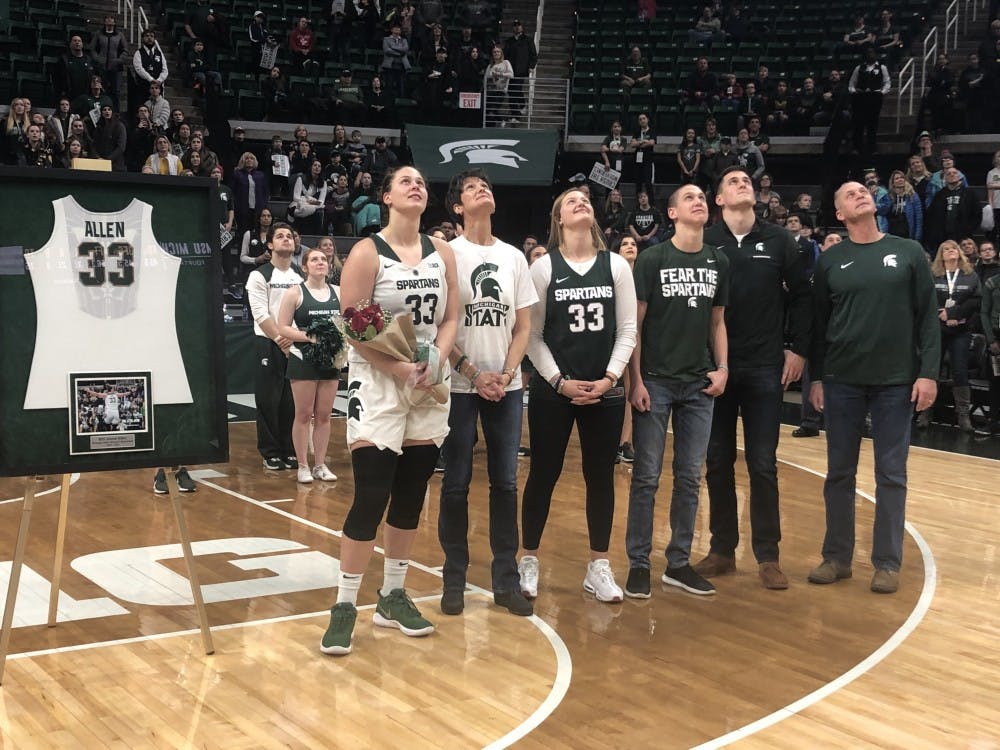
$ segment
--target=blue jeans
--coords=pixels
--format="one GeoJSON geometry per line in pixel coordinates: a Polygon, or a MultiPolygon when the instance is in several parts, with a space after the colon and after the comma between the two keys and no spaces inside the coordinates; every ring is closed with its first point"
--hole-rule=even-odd
{"type": "Polygon", "coordinates": [[[949,357],[951,374],[953,385],[960,387],[969,385],[969,378],[968,363],[971,339],[971,335],[968,331],[956,332],[947,331],[943,329],[941,339],[942,361],[946,353],[949,357]]]}
{"type": "Polygon", "coordinates": [[[725,392],[715,400],[711,434],[706,461],[706,479],[710,502],[711,551],[726,557],[734,557],[739,540],[737,502],[735,478],[737,419],[742,414],[745,445],[745,457],[750,483],[750,514],[753,552],[758,562],[778,562],[778,544],[781,538],[776,457],[783,392],[780,366],[733,368],[729,375],[725,392]]]}
{"type": "Polygon", "coordinates": [[[827,435],[828,471],[824,486],[827,527],[822,550],[822,558],[849,566],[852,562],[855,540],[856,473],[866,414],[870,412],[875,464],[876,504],[871,561],[876,569],[899,570],[901,564],[907,482],[907,461],[913,409],[910,385],[870,386],[824,383],[824,411],[827,435]]]}
{"type": "Polygon", "coordinates": [[[673,415],[672,423],[674,435],[673,482],[670,512],[671,539],[666,549],[667,567],[676,568],[688,564],[697,511],[701,469],[705,458],[711,430],[714,399],[702,392],[702,381],[684,383],[647,377],[643,381],[650,395],[651,409],[647,412],[633,411],[633,444],[635,455],[627,524],[626,545],[631,568],[649,568],[652,543],[654,505],[662,469],[668,419],[673,415]]]}
{"type": "Polygon", "coordinates": [[[468,492],[472,476],[473,451],[476,435],[477,421],[481,420],[487,451],[487,466],[490,484],[489,501],[489,533],[492,552],[492,585],[494,592],[518,590],[519,582],[516,563],[516,554],[519,542],[517,523],[517,453],[520,441],[523,412],[523,390],[510,390],[498,403],[484,399],[477,394],[453,393],[449,417],[450,432],[442,449],[446,467],[442,485],[438,529],[439,539],[446,558],[443,570],[444,589],[464,588],[469,560],[468,531],[468,492]]]}
{"type": "Polygon", "coordinates": [[[809,397],[812,381],[809,372],[808,363],[803,368],[801,380],[801,416],[800,427],[819,430],[823,428],[823,415],[812,406],[809,397]]]}

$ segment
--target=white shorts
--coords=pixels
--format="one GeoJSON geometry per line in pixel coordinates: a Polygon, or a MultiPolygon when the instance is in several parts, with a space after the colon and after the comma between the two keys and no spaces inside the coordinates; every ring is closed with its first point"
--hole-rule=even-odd
{"type": "Polygon", "coordinates": [[[404,441],[432,441],[440,448],[449,431],[448,420],[451,401],[439,405],[430,395],[415,391],[414,397],[421,400],[414,406],[394,378],[377,370],[369,364],[351,361],[349,366],[348,383],[348,417],[346,434],[348,447],[359,441],[370,442],[380,449],[388,449],[400,455],[404,441]]]}

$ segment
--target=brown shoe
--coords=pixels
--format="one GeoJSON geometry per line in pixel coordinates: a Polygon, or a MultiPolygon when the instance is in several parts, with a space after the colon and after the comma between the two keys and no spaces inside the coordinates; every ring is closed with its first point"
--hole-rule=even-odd
{"type": "Polygon", "coordinates": [[[706,578],[709,578],[735,572],[736,570],[734,558],[710,552],[707,556],[693,566],[694,571],[706,578]]]}
{"type": "Polygon", "coordinates": [[[830,560],[824,560],[822,563],[811,571],[808,576],[808,581],[815,584],[830,584],[842,579],[852,578],[852,570],[850,566],[845,566],[830,560]]]}
{"type": "Polygon", "coordinates": [[[899,582],[899,572],[887,569],[878,569],[873,576],[870,587],[871,591],[877,593],[888,594],[897,593],[899,582]]]}
{"type": "Polygon", "coordinates": [[[773,590],[784,590],[788,588],[788,580],[776,561],[768,561],[759,564],[759,575],[765,588],[773,590]]]}

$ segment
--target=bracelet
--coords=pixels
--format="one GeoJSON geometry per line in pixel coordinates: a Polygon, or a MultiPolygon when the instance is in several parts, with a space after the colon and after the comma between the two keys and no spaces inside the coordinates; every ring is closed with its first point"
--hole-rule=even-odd
{"type": "Polygon", "coordinates": [[[718,364],[716,368],[717,370],[721,370],[727,372],[728,374],[729,370],[729,369],[728,365],[724,364],[718,364]]]}
{"type": "Polygon", "coordinates": [[[562,391],[566,381],[564,377],[560,376],[555,387],[556,393],[560,395],[562,394],[562,391]]]}
{"type": "Polygon", "coordinates": [[[511,367],[512,368],[505,368],[501,371],[501,375],[507,374],[509,378],[508,383],[512,381],[516,372],[515,368],[511,367]]]}
{"type": "Polygon", "coordinates": [[[608,373],[606,373],[603,377],[603,379],[605,379],[609,380],[612,386],[616,385],[618,378],[617,378],[612,375],[608,373]]]}
{"type": "Polygon", "coordinates": [[[470,382],[474,385],[477,379],[481,374],[481,370],[480,369],[476,369],[476,370],[473,374],[470,379],[470,382]]]}
{"type": "Polygon", "coordinates": [[[457,373],[461,374],[461,368],[464,362],[468,361],[467,355],[463,354],[458,360],[454,368],[457,373]]]}

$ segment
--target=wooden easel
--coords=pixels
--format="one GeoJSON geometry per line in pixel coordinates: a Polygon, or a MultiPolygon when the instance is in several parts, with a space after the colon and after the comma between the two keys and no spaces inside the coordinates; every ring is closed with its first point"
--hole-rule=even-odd
{"type": "MultiPolygon", "coordinates": [[[[15,548],[0,632],[0,685],[3,680],[11,633],[15,607],[37,483],[43,477],[29,476],[25,482],[24,500],[15,548]]],[[[214,647],[206,609],[195,569],[189,533],[181,504],[179,489],[173,469],[164,469],[169,493],[179,534],[194,603],[198,613],[202,638],[206,654],[214,654],[214,647]]],[[[62,474],[56,546],[50,592],[47,625],[53,628],[56,624],[59,589],[62,569],[71,474],[62,474]]]]}

